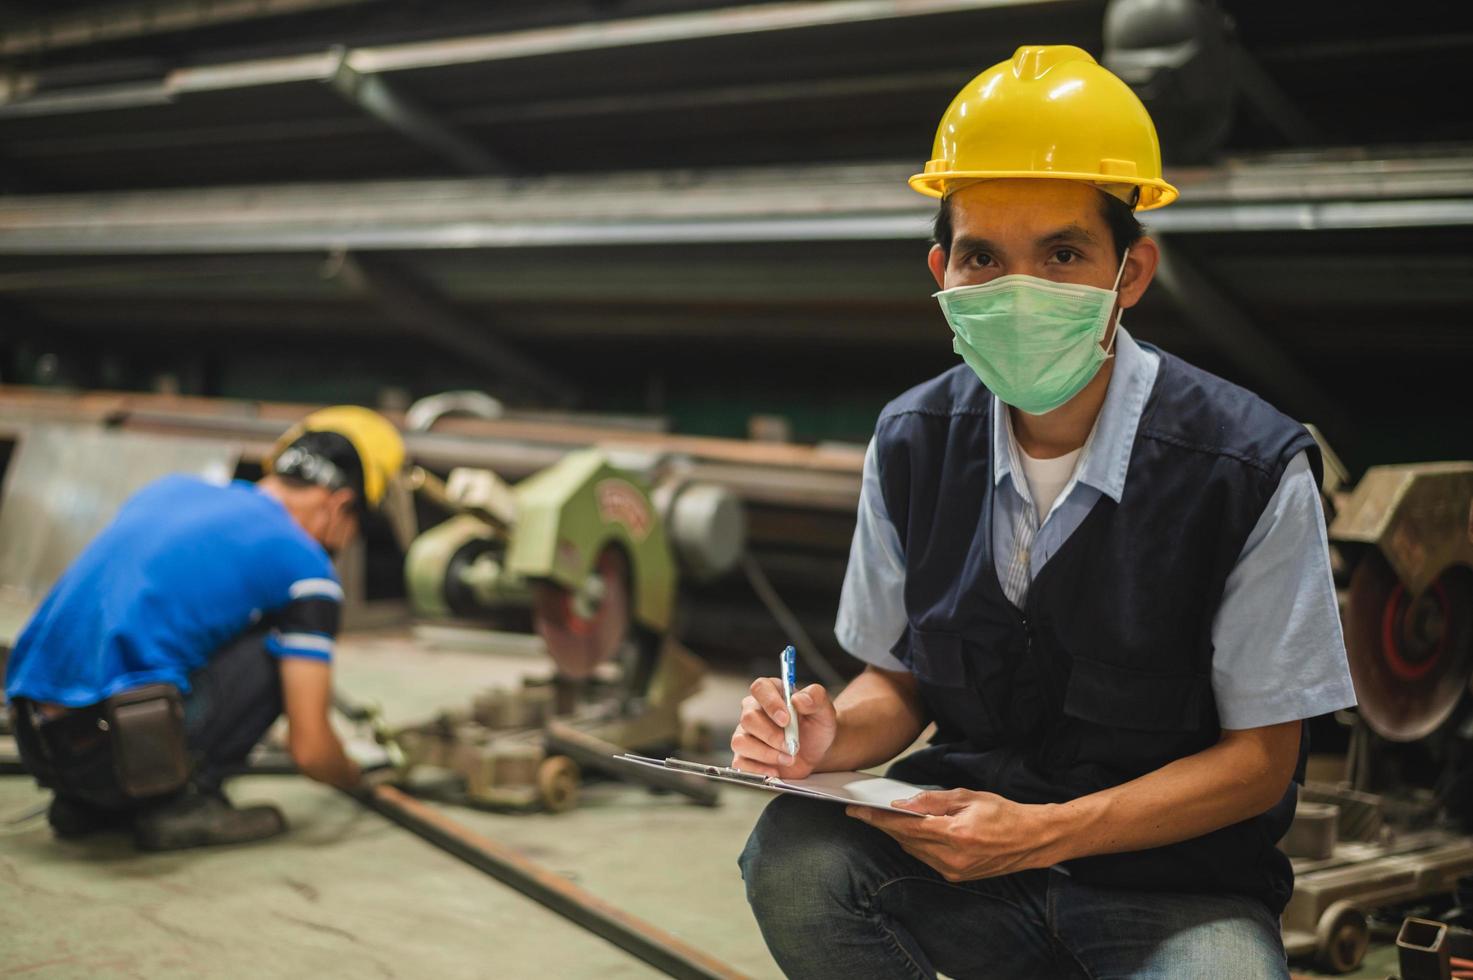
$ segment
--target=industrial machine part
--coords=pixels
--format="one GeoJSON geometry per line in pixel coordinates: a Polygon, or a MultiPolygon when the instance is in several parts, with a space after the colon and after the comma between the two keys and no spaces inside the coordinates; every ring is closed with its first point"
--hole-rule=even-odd
{"type": "Polygon", "coordinates": [[[505,407],[499,400],[483,392],[471,390],[443,392],[419,399],[410,406],[405,415],[405,427],[411,431],[430,431],[439,419],[448,415],[459,415],[485,419],[499,419],[505,414],[505,407]]]}
{"type": "Polygon", "coordinates": [[[1298,804],[1293,823],[1283,839],[1279,843],[1280,850],[1292,858],[1300,857],[1319,860],[1331,858],[1338,839],[1339,806],[1328,803],[1307,802],[1301,798],[1298,804]]]}
{"type": "Polygon", "coordinates": [[[514,851],[455,823],[451,818],[389,786],[379,786],[354,798],[429,842],[508,885],[560,915],[619,946],[669,976],[689,980],[745,980],[738,971],[656,927],[607,902],[514,851]]]}
{"type": "Polygon", "coordinates": [[[1285,950],[1291,958],[1312,956],[1320,969],[1330,973],[1349,972],[1361,963],[1370,935],[1366,914],[1375,908],[1412,901],[1432,894],[1452,892],[1459,878],[1473,873],[1473,840],[1444,830],[1431,829],[1397,835],[1388,842],[1348,842],[1337,845],[1333,857],[1323,860],[1295,859],[1295,891],[1282,919],[1285,950]]]}
{"type": "Polygon", "coordinates": [[[591,735],[563,722],[554,721],[548,724],[546,736],[549,750],[560,753],[584,768],[597,770],[625,779],[632,779],[645,784],[656,790],[678,792],[703,805],[714,806],[718,800],[716,788],[708,782],[691,778],[680,774],[651,768],[644,772],[631,774],[626,771],[628,767],[619,764],[615,757],[622,754],[620,747],[596,736],[591,735]]]}
{"type": "Polygon", "coordinates": [[[452,470],[442,497],[461,513],[421,535],[409,548],[405,579],[414,609],[424,615],[482,616],[508,607],[530,607],[535,630],[545,641],[561,676],[576,680],[589,678],[599,665],[610,660],[633,629],[658,637],[670,627],[677,581],[677,558],[698,578],[722,574],[737,563],[745,541],[740,506],[727,490],[709,485],[669,482],[653,497],[638,475],[612,466],[603,451],[585,450],[569,453],[556,463],[510,488],[489,470],[452,470]]]}
{"type": "MultiPolygon", "coordinates": [[[[398,729],[393,738],[405,751],[406,769],[427,766],[455,773],[463,782],[466,802],[498,809],[564,811],[576,805],[582,764],[603,769],[591,757],[606,748],[605,756],[639,746],[688,745],[696,735],[681,722],[680,704],[698,689],[705,667],[671,636],[663,641],[648,683],[641,696],[630,691],[623,673],[608,664],[593,678],[577,681],[562,677],[528,678],[520,689],[491,689],[476,698],[469,710],[446,711],[427,722],[398,729]]],[[[655,788],[678,791],[703,804],[715,803],[707,788],[676,780],[655,788]]],[[[604,771],[621,778],[630,778],[625,771],[609,768],[604,771]]]]}
{"type": "Polygon", "coordinates": [[[1369,938],[1368,912],[1453,891],[1458,879],[1473,872],[1473,839],[1455,831],[1457,821],[1469,822],[1470,736],[1466,695],[1473,672],[1473,462],[1373,467],[1351,490],[1344,487],[1343,470],[1330,454],[1324,491],[1333,519],[1328,530],[1341,592],[1342,621],[1359,708],[1346,716],[1353,729],[1345,785],[1306,784],[1294,825],[1281,845],[1295,865],[1296,888],[1283,917],[1284,943],[1291,956],[1312,956],[1326,972],[1346,972],[1359,964],[1369,938]]]}
{"type": "Polygon", "coordinates": [[[1449,719],[1473,676],[1473,462],[1372,467],[1340,505],[1330,529],[1330,540],[1350,556],[1352,571],[1343,610],[1346,641],[1358,695],[1360,716],[1376,735],[1398,743],[1427,738],[1449,719]]]}
{"type": "MultiPolygon", "coordinates": [[[[469,802],[502,808],[564,810],[576,803],[581,763],[634,748],[680,745],[687,734],[679,716],[679,704],[697,689],[704,667],[670,635],[679,570],[703,578],[725,573],[741,558],[745,534],[741,507],[726,489],[683,480],[677,468],[662,469],[656,456],[649,467],[663,479],[652,494],[640,473],[613,465],[603,452],[583,449],[511,487],[490,471],[457,469],[434,495],[459,513],[418,537],[406,557],[406,579],[412,604],[420,615],[499,620],[526,615],[555,666],[552,677],[528,680],[520,689],[488,691],[466,712],[450,712],[397,733],[409,767],[429,765],[459,773],[469,802]],[[610,751],[589,749],[589,740],[610,751]]],[[[666,786],[709,804],[708,792],[681,782],[666,786]]]]}
{"type": "Polygon", "coordinates": [[[333,706],[341,714],[356,725],[366,729],[376,744],[384,749],[388,767],[401,771],[407,768],[407,758],[395,734],[385,721],[381,706],[376,703],[352,701],[335,689],[333,695],[333,706]]]}
{"type": "Polygon", "coordinates": [[[1473,976],[1473,930],[1441,921],[1409,916],[1403,921],[1396,940],[1400,973],[1399,980],[1449,980],[1473,976]]]}
{"type": "Polygon", "coordinates": [[[1396,941],[1402,980],[1448,980],[1452,977],[1451,950],[1448,940],[1449,926],[1443,923],[1410,916],[1404,921],[1396,941]]]}

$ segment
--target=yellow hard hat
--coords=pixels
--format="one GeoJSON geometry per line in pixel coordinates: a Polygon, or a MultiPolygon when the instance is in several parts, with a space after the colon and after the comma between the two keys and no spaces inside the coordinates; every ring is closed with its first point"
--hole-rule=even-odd
{"type": "Polygon", "coordinates": [[[383,416],[367,408],[346,405],[327,408],[312,413],[293,426],[277,440],[264,465],[266,473],[272,472],[273,464],[286,448],[306,434],[317,432],[335,433],[347,439],[355,451],[362,469],[364,504],[370,509],[376,509],[384,499],[390,485],[401,472],[405,458],[405,448],[398,430],[383,416]]]}
{"type": "Polygon", "coordinates": [[[948,107],[937,130],[933,151],[924,171],[909,178],[911,188],[937,199],[966,183],[981,179],[1014,178],[1053,178],[1091,182],[1142,210],[1162,207],[1178,198],[1178,190],[1163,180],[1158,138],[1150,115],[1134,92],[1081,48],[1062,46],[1020,46],[1011,60],[997,64],[969,82],[948,107]]]}

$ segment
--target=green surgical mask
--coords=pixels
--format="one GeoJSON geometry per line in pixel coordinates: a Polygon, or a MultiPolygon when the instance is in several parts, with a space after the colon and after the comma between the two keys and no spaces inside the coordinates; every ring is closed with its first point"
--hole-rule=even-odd
{"type": "Polygon", "coordinates": [[[1001,401],[1030,414],[1042,415],[1068,402],[1088,384],[1111,353],[1102,347],[1109,327],[1125,262],[1123,257],[1114,287],[1108,290],[1086,285],[1054,282],[1022,274],[1007,275],[986,284],[953,288],[934,293],[954,334],[954,349],[1001,401]]]}

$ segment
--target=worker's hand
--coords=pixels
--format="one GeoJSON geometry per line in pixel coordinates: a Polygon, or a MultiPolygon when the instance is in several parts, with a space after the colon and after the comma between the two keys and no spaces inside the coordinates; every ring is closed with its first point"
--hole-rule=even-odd
{"type": "Polygon", "coordinates": [[[1050,866],[1058,861],[1050,855],[1057,836],[1052,806],[1019,804],[994,794],[966,790],[927,791],[892,805],[926,815],[918,818],[868,807],[848,806],[847,814],[889,834],[905,851],[930,866],[950,882],[973,880],[1050,866]]]}
{"type": "Polygon", "coordinates": [[[799,751],[796,757],[786,754],[784,730],[788,717],[780,680],[776,678],[758,678],[751,686],[749,695],[742,702],[743,712],[730,742],[734,755],[732,766],[741,770],[786,778],[802,778],[811,774],[833,743],[837,729],[837,712],[825,689],[820,684],[813,684],[792,694],[792,705],[799,722],[799,751]]]}

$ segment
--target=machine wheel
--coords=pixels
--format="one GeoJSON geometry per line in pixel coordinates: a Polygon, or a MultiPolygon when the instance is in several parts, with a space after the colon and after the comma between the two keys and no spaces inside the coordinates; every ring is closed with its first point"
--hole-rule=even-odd
{"type": "Polygon", "coordinates": [[[536,776],[536,783],[541,801],[545,809],[551,812],[564,812],[576,806],[580,782],[580,771],[576,763],[567,756],[556,755],[544,759],[539,765],[536,776]]]}
{"type": "Polygon", "coordinates": [[[1315,952],[1316,968],[1328,973],[1342,974],[1358,968],[1364,958],[1369,942],[1369,928],[1365,914],[1351,902],[1340,901],[1331,905],[1320,917],[1316,931],[1315,952]]]}
{"type": "Polygon", "coordinates": [[[611,544],[601,551],[588,578],[577,592],[545,580],[532,583],[532,613],[534,629],[544,641],[560,675],[571,680],[584,680],[592,676],[599,665],[613,658],[630,633],[632,588],[629,560],[620,547],[611,544]]]}

